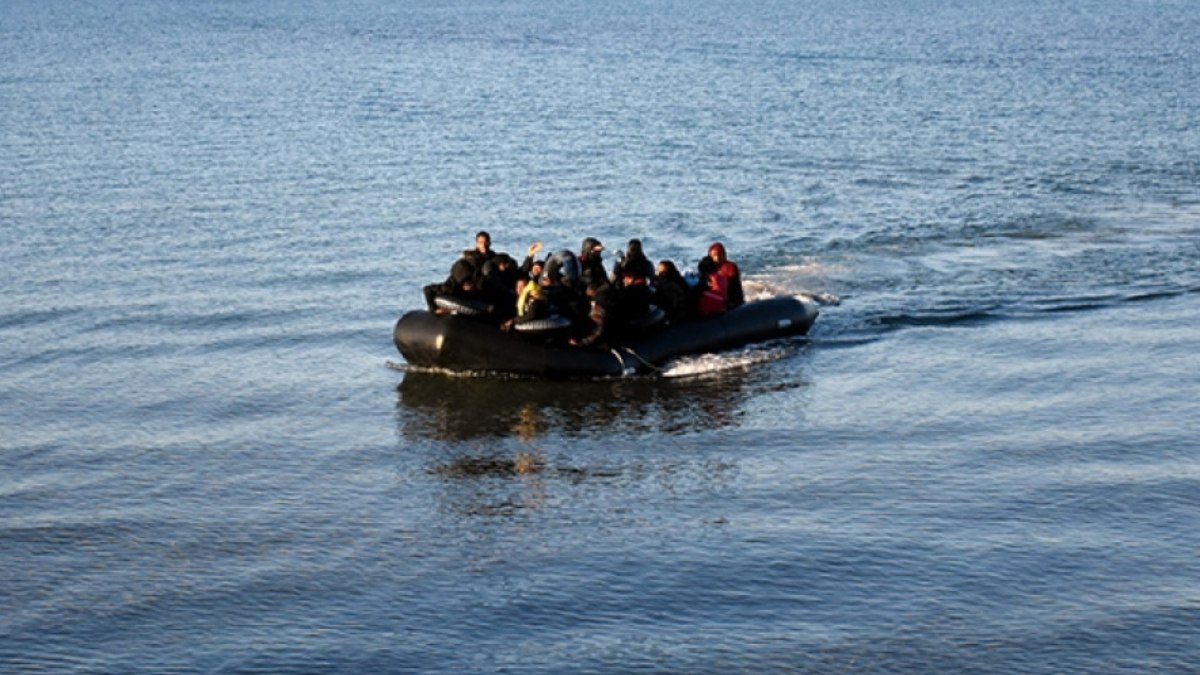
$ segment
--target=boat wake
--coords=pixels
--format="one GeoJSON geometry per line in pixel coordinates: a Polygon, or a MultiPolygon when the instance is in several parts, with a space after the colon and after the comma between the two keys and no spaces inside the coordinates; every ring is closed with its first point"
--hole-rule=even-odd
{"type": "Polygon", "coordinates": [[[791,295],[802,300],[810,301],[820,306],[837,306],[841,301],[839,296],[830,292],[817,292],[805,289],[797,288],[794,283],[788,283],[780,277],[752,277],[745,279],[743,283],[746,301],[761,300],[780,295],[791,295]]]}
{"type": "Polygon", "coordinates": [[[740,372],[759,364],[782,360],[796,351],[780,346],[753,346],[737,352],[714,353],[683,357],[667,363],[658,375],[668,378],[699,378],[719,376],[734,371],[740,372]]]}

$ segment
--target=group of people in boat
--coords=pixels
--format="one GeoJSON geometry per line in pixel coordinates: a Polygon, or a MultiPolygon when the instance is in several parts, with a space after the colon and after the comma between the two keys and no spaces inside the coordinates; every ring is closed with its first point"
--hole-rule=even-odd
{"type": "Polygon", "coordinates": [[[493,251],[490,234],[482,230],[475,237],[475,247],[467,250],[454,262],[446,281],[424,286],[425,299],[430,312],[470,314],[494,322],[502,328],[540,332],[544,328],[562,329],[545,332],[572,344],[585,345],[607,342],[663,322],[673,323],[722,313],[745,302],[739,269],[720,242],[713,243],[694,269],[685,276],[670,259],[653,264],[644,253],[640,239],[630,239],[624,252],[618,252],[610,272],[603,261],[604,246],[595,237],[585,237],[578,255],[565,248],[540,259],[543,243],[531,243],[521,263],[507,253],[493,251]]]}

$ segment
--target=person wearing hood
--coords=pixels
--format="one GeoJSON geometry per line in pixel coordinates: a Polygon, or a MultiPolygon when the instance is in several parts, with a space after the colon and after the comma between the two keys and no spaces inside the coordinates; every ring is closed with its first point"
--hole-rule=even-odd
{"type": "Polygon", "coordinates": [[[655,272],[653,264],[648,260],[644,253],[641,240],[635,238],[628,242],[627,249],[623,255],[618,254],[618,260],[614,266],[613,273],[613,284],[619,288],[630,285],[639,284],[647,284],[653,279],[655,272]]]}
{"type": "Polygon", "coordinates": [[[546,259],[539,292],[546,305],[548,313],[561,315],[577,324],[585,320],[588,313],[588,301],[585,295],[581,280],[582,276],[580,262],[570,250],[562,249],[552,254],[546,259]]]}
{"type": "Polygon", "coordinates": [[[721,314],[728,310],[729,306],[728,279],[720,273],[717,263],[710,257],[700,259],[698,266],[700,281],[696,303],[696,311],[699,316],[704,317],[721,314]]]}
{"type": "Polygon", "coordinates": [[[653,302],[665,312],[670,323],[677,323],[687,318],[689,305],[689,288],[687,282],[671,260],[662,260],[658,264],[653,287],[653,302]]]}
{"type": "Polygon", "coordinates": [[[593,237],[587,237],[583,241],[578,259],[581,270],[581,279],[586,287],[608,279],[602,258],[603,244],[593,237]]]}
{"type": "Polygon", "coordinates": [[[736,263],[729,260],[725,248],[721,242],[715,242],[709,247],[707,259],[712,261],[715,265],[715,274],[724,278],[725,282],[727,302],[727,308],[731,309],[739,306],[744,303],[744,294],[739,269],[736,263]]]}
{"type": "Polygon", "coordinates": [[[507,253],[498,253],[483,265],[483,276],[479,289],[484,299],[488,304],[495,319],[502,321],[512,318],[517,314],[517,298],[516,285],[519,272],[515,262],[507,253]]]}
{"type": "Polygon", "coordinates": [[[617,301],[626,319],[634,320],[649,313],[652,299],[652,284],[654,280],[654,265],[645,257],[640,239],[631,239],[624,254],[618,254],[618,261],[614,266],[612,284],[617,295],[617,301]]]}

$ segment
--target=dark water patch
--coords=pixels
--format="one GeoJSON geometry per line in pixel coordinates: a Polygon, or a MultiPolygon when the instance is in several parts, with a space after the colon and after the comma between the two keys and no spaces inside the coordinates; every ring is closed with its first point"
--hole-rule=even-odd
{"type": "Polygon", "coordinates": [[[29,309],[7,312],[0,314],[0,330],[21,330],[36,326],[51,324],[58,322],[70,322],[89,312],[88,308],[80,306],[53,306],[43,309],[29,309]]]}
{"type": "Polygon", "coordinates": [[[566,464],[548,463],[539,450],[517,450],[511,457],[490,455],[468,455],[456,457],[446,462],[437,464],[430,470],[433,474],[446,479],[511,478],[522,476],[538,476],[542,478],[558,478],[574,482],[579,482],[596,478],[610,479],[621,476],[621,471],[613,469],[574,466],[566,464]]]}
{"type": "MultiPolygon", "coordinates": [[[[41,467],[49,468],[56,465],[59,460],[59,454],[65,450],[62,446],[44,442],[42,443],[12,444],[0,449],[0,458],[12,462],[14,466],[20,465],[23,470],[31,470],[41,467]]],[[[5,486],[3,494],[8,494],[8,489],[15,493],[27,489],[22,480],[14,485],[5,486]]]]}
{"type": "Polygon", "coordinates": [[[1067,214],[1055,213],[1038,213],[1015,214],[1015,215],[989,213],[981,214],[971,218],[971,222],[956,233],[965,242],[974,242],[991,239],[1003,239],[1044,241],[1076,236],[1096,230],[1100,225],[1099,221],[1067,214]]]}
{"type": "Polygon", "coordinates": [[[48,672],[97,673],[103,670],[96,665],[99,658],[98,650],[81,647],[79,643],[54,634],[46,634],[35,638],[20,637],[0,642],[0,665],[14,673],[41,673],[48,672]]]}
{"type": "Polygon", "coordinates": [[[295,313],[285,309],[261,313],[248,310],[233,310],[222,308],[213,308],[209,311],[202,312],[197,308],[188,311],[178,307],[168,313],[166,305],[157,304],[120,308],[111,308],[111,313],[89,326],[88,332],[107,332],[115,329],[138,328],[153,328],[163,330],[196,331],[203,332],[225,326],[240,326],[251,325],[265,318],[264,314],[283,316],[295,313]]]}
{"type": "MultiPolygon", "coordinates": [[[[1111,161],[1106,168],[1112,173],[1150,180],[1144,180],[1138,183],[1152,189],[1167,184],[1190,180],[1194,184],[1200,175],[1200,159],[1180,157],[1175,157],[1163,162],[1134,161],[1126,159],[1111,161]]],[[[1188,200],[1189,193],[1178,193],[1177,199],[1188,200]]],[[[1175,201],[1179,205],[1185,205],[1183,201],[1175,201]]],[[[1195,193],[1190,193],[1190,197],[1195,200],[1195,193]]]]}
{"type": "Polygon", "coordinates": [[[434,467],[433,472],[438,475],[447,478],[506,477],[541,473],[545,467],[543,461],[533,453],[521,452],[511,459],[505,458],[464,456],[434,467]]]}
{"type": "Polygon", "coordinates": [[[334,345],[355,345],[375,348],[382,343],[378,334],[372,333],[369,328],[316,328],[319,324],[307,320],[297,325],[266,326],[256,323],[241,330],[209,335],[202,343],[186,342],[188,353],[217,356],[236,353],[245,354],[263,353],[270,355],[278,355],[334,345]]]}
{"type": "MultiPolygon", "coordinates": [[[[155,341],[139,344],[120,343],[114,344],[107,340],[100,343],[42,349],[6,363],[6,367],[34,368],[64,364],[87,367],[95,366],[108,367],[117,362],[127,362],[178,354],[181,348],[166,341],[155,341]]],[[[141,340],[148,339],[142,335],[141,340]]]]}
{"type": "Polygon", "coordinates": [[[13,545],[27,546],[34,550],[44,547],[66,546],[83,549],[102,546],[112,546],[129,538],[145,524],[131,520],[111,517],[78,519],[74,518],[57,519],[53,517],[27,519],[18,517],[10,521],[0,529],[0,538],[13,545]]]}
{"type": "Polygon", "coordinates": [[[305,287],[314,288],[319,288],[323,290],[347,287],[355,287],[365,282],[386,278],[382,270],[376,269],[354,269],[335,263],[336,267],[331,269],[315,270],[305,270],[301,273],[280,279],[268,279],[263,282],[266,286],[277,285],[292,288],[298,283],[305,287]]]}
{"type": "Polygon", "coordinates": [[[340,343],[347,339],[361,339],[362,329],[343,325],[331,326],[309,307],[293,305],[289,307],[230,309],[215,307],[198,307],[185,311],[177,308],[170,313],[155,307],[140,307],[133,311],[118,311],[87,326],[81,333],[94,343],[81,348],[95,356],[105,355],[102,350],[108,350],[119,357],[122,348],[160,350],[191,350],[218,351],[224,349],[284,348],[306,343],[340,343]],[[149,338],[155,338],[152,344],[135,344],[149,338]]]}
{"type": "Polygon", "coordinates": [[[1056,509],[1072,513],[1074,519],[1117,530],[1144,531],[1150,523],[1159,534],[1154,540],[1155,545],[1168,546],[1171,542],[1174,529],[1188,520],[1190,514],[1200,507],[1200,479],[1148,477],[1141,479],[1131,476],[1122,476],[1120,467],[1114,467],[1109,470],[1115,477],[1106,479],[1086,472],[1084,480],[1048,486],[1043,498],[1056,509]]]}
{"type": "Polygon", "coordinates": [[[113,369],[115,365],[154,361],[159,358],[192,359],[198,357],[237,353],[277,353],[348,340],[363,344],[373,344],[379,341],[366,339],[362,330],[344,329],[310,333],[285,326],[269,329],[259,324],[230,322],[222,332],[213,332],[212,327],[205,329],[196,322],[190,320],[179,322],[190,326],[190,330],[173,332],[160,325],[149,331],[140,321],[113,321],[109,327],[121,326],[122,330],[116,334],[87,332],[84,336],[64,336],[59,339],[68,343],[64,346],[44,349],[5,362],[5,368],[30,368],[70,364],[90,370],[110,370],[114,377],[121,373],[113,369]]]}
{"type": "Polygon", "coordinates": [[[912,189],[918,187],[916,183],[896,177],[875,177],[873,178],[863,178],[855,179],[852,183],[857,186],[868,188],[889,190],[896,189],[912,189]]]}
{"type": "Polygon", "coordinates": [[[1177,289],[1165,289],[1157,291],[1149,291],[1141,293],[1133,293],[1123,298],[1124,301],[1132,303],[1151,302],[1159,300],[1169,299],[1185,295],[1200,293],[1200,286],[1177,289]]]}
{"type": "Polygon", "coordinates": [[[1181,287],[1139,292],[1112,292],[1079,297],[1057,297],[1035,298],[1014,303],[1014,314],[1021,314],[1023,309],[1031,308],[1038,312],[1050,314],[1084,312],[1106,309],[1132,303],[1143,303],[1168,300],[1200,292],[1200,287],[1181,287]]]}
{"type": "Polygon", "coordinates": [[[1029,304],[1040,312],[1053,313],[1090,311],[1110,307],[1118,303],[1122,298],[1116,294],[1098,294],[1093,296],[1083,297],[1069,297],[1045,298],[1030,300],[1029,304]]]}
{"type": "Polygon", "coordinates": [[[876,342],[882,338],[877,334],[852,336],[847,332],[827,337],[815,337],[811,339],[811,343],[816,349],[827,350],[836,350],[847,349],[852,350],[862,346],[876,342]]]}
{"type": "Polygon", "coordinates": [[[622,437],[644,433],[674,433],[718,428],[734,424],[739,406],[752,393],[748,372],[734,370],[717,379],[682,379],[638,378],[613,380],[556,382],[496,377],[468,377],[408,371],[397,388],[397,414],[403,436],[467,440],[471,438],[536,437],[552,431],[569,437],[613,432],[622,437]]]}
{"type": "Polygon", "coordinates": [[[876,317],[872,322],[889,330],[916,327],[945,327],[978,325],[997,320],[1003,316],[996,307],[969,308],[949,309],[940,311],[920,314],[904,314],[876,317]]]}

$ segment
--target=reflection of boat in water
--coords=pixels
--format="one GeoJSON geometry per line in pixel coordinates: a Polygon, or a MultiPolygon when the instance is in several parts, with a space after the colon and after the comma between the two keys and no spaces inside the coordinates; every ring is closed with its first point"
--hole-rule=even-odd
{"type": "Polygon", "coordinates": [[[740,448],[729,439],[746,437],[738,428],[759,400],[808,386],[803,359],[784,358],[805,350],[803,343],[793,342],[761,350],[756,347],[738,353],[698,357],[714,369],[677,376],[583,379],[567,382],[531,378],[458,376],[407,368],[396,388],[395,422],[401,443],[396,460],[421,471],[441,510],[467,517],[508,517],[572,500],[595,498],[591,486],[616,489],[622,502],[652,481],[658,489],[700,481],[719,486],[729,480],[740,448]],[[746,357],[769,353],[771,365],[750,369],[746,357]]]}
{"type": "MultiPolygon", "coordinates": [[[[612,436],[615,430],[631,433],[678,434],[733,425],[744,401],[754,393],[750,371],[738,368],[699,378],[641,378],[579,381],[565,387],[540,380],[511,378],[448,377],[442,373],[407,371],[397,389],[397,414],[402,437],[462,440],[510,438],[526,442],[549,436],[612,436]]],[[[758,386],[776,388],[781,384],[774,378],[758,386]]]]}
{"type": "Polygon", "coordinates": [[[819,312],[812,302],[789,296],[779,296],[746,304],[720,315],[663,327],[611,349],[556,345],[532,340],[516,332],[507,332],[485,322],[457,315],[412,311],[400,318],[394,329],[394,342],[410,365],[464,372],[481,371],[552,377],[579,377],[612,376],[651,372],[670,359],[686,355],[722,351],[751,343],[806,334],[819,312]]]}

